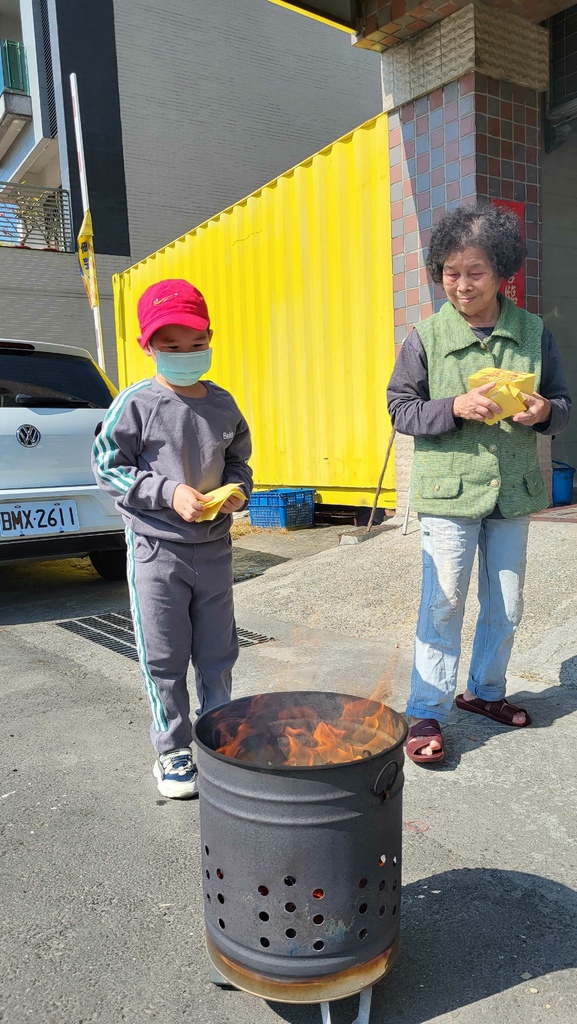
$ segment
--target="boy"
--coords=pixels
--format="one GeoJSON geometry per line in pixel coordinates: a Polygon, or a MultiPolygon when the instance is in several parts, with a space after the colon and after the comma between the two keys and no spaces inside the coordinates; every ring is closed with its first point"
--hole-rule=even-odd
{"type": "Polygon", "coordinates": [[[212,333],[207,305],[201,293],[186,280],[164,280],[148,288],[137,303],[141,348],[156,361],[156,375],[124,389],[112,403],[93,448],[93,469],[99,486],[116,499],[126,525],[128,579],[137,648],[152,715],[151,738],[158,755],[153,770],[160,794],[169,798],[188,798],[197,794],[197,776],[191,750],[192,732],[186,677],[190,659],[194,666],[200,713],[230,700],[232,668],[238,656],[232,592],[231,514],[247,504],[241,497],[230,496],[213,520],[199,522],[212,491],[224,484],[236,484],[248,501],[252,487],[252,473],[248,463],[252,448],[248,427],[231,394],[211,382],[198,379],[210,369],[212,333]]]}

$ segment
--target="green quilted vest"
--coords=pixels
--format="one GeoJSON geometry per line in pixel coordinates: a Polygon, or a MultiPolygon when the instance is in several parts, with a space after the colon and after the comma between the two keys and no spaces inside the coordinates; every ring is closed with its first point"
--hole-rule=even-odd
{"type": "MultiPolygon", "coordinates": [[[[504,419],[492,426],[472,421],[464,421],[461,429],[443,435],[415,438],[415,452],[412,469],[410,502],[413,509],[423,514],[477,519],[489,515],[497,504],[503,516],[509,518],[539,511],[548,506],[549,501],[538,463],[537,436],[533,429],[504,419]]],[[[469,390],[468,379],[471,374],[488,366],[535,373],[535,390],[539,392],[541,372],[541,342],[543,326],[540,318],[518,307],[508,299],[501,298],[501,313],[490,337],[480,342],[465,320],[447,301],[438,312],[416,326],[427,355],[430,399],[454,397],[469,390]]]]}

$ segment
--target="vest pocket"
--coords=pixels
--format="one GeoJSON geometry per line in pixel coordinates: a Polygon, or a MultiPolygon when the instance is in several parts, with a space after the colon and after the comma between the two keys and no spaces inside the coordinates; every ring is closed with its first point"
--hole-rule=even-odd
{"type": "Polygon", "coordinates": [[[433,476],[428,477],[421,477],[420,486],[420,496],[425,499],[449,499],[457,497],[461,493],[462,487],[462,480],[461,476],[448,476],[437,479],[433,476]]]}
{"type": "Polygon", "coordinates": [[[542,477],[540,472],[532,472],[524,475],[524,481],[528,491],[531,496],[534,497],[541,494],[544,485],[542,477]]]}

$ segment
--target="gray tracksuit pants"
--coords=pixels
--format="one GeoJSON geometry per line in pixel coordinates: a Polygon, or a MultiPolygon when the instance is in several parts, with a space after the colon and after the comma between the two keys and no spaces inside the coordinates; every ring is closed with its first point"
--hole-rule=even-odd
{"type": "Polygon", "coordinates": [[[127,530],[128,576],[132,612],[140,664],[152,713],[151,739],[158,754],[190,746],[192,738],[189,696],[186,679],[191,659],[194,666],[199,707],[198,714],[230,700],[232,668],[238,658],[238,643],[234,618],[232,589],[233,581],[231,542],[228,536],[213,541],[191,544],[159,540],[127,530]]]}

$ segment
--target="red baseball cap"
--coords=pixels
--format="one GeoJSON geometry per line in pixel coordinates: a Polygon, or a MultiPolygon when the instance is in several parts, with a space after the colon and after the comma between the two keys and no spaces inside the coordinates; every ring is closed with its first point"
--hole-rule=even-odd
{"type": "Polygon", "coordinates": [[[202,331],[210,327],[210,319],[204,296],[188,281],[177,279],[167,279],[150,286],[138,300],[137,311],[141,334],[138,340],[142,348],[146,346],[153,334],[160,328],[167,325],[179,325],[202,331]]]}

